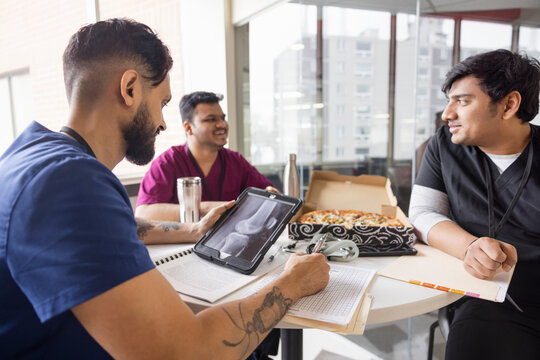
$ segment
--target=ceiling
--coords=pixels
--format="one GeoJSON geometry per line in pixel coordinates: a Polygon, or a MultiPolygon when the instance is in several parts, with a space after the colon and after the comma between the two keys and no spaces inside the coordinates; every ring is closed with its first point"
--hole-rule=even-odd
{"type": "MultiPolygon", "coordinates": [[[[540,0],[436,0],[420,0],[420,12],[427,14],[434,14],[478,11],[512,9],[521,9],[521,15],[515,22],[527,25],[536,26],[540,26],[540,0]]],[[[291,2],[312,5],[331,6],[372,10],[380,10],[394,12],[416,13],[416,0],[291,0],[291,2]]]]}

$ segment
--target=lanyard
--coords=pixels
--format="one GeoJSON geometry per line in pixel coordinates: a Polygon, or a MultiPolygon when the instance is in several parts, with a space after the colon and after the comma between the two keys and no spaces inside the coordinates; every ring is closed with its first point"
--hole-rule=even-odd
{"type": "Polygon", "coordinates": [[[484,153],[483,159],[487,186],[489,227],[489,237],[496,238],[496,235],[501,229],[508,219],[510,215],[521,195],[529,177],[532,166],[533,154],[533,141],[531,138],[526,166],[519,185],[518,189],[514,195],[510,204],[497,226],[495,225],[494,212],[493,188],[491,174],[487,160],[487,157],[484,153]]]}
{"type": "Polygon", "coordinates": [[[65,126],[63,126],[60,130],[60,132],[64,132],[72,137],[80,144],[86,149],[87,153],[95,158],[97,157],[85,139],[74,130],[69,127],[65,126]]]}
{"type": "Polygon", "coordinates": [[[202,184],[204,189],[207,193],[211,201],[222,201],[222,196],[224,183],[225,171],[225,163],[220,151],[218,151],[218,156],[220,160],[220,167],[221,165],[220,174],[220,181],[219,198],[215,199],[205,179],[205,177],[200,168],[197,162],[191,152],[189,148],[186,143],[187,148],[189,157],[192,163],[199,175],[202,184]]]}

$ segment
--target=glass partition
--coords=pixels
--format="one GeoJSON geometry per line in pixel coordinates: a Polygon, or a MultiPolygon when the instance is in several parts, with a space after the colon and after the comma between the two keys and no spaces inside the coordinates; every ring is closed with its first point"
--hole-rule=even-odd
{"type": "Polygon", "coordinates": [[[249,156],[253,165],[267,165],[286,162],[289,153],[297,153],[300,160],[312,163],[315,159],[317,146],[315,133],[317,114],[315,77],[316,73],[315,43],[316,27],[316,7],[288,4],[271,10],[250,22],[249,50],[249,73],[250,77],[249,88],[250,118],[249,133],[243,135],[250,141],[249,156]]]}
{"type": "MultiPolygon", "coordinates": [[[[525,51],[528,55],[533,57],[540,61],[540,28],[537,28],[522,26],[519,32],[519,51],[525,51]]],[[[538,114],[532,122],[537,125],[540,125],[540,116],[538,114]]]]}
{"type": "Polygon", "coordinates": [[[464,20],[461,25],[460,54],[460,61],[470,56],[480,53],[496,49],[511,49],[512,35],[512,26],[509,24],[503,24],[484,21],[470,21],[464,20]]]}
{"type": "Polygon", "coordinates": [[[384,12],[329,7],[323,7],[323,73],[324,125],[326,130],[324,134],[322,163],[345,163],[350,168],[352,163],[365,162],[370,158],[386,158],[388,137],[388,76],[390,29],[390,13],[384,12]]]}
{"type": "Polygon", "coordinates": [[[240,107],[243,118],[238,132],[244,154],[279,188],[284,164],[290,152],[296,153],[305,192],[312,170],[329,170],[349,175],[374,174],[388,177],[402,209],[407,211],[412,181],[421,159],[421,150],[440,124],[439,118],[447,99],[440,89],[447,73],[455,62],[474,54],[499,48],[524,49],[537,58],[540,51],[538,27],[519,25],[519,11],[494,10],[493,6],[485,11],[461,11],[457,2],[431,6],[420,0],[422,14],[418,20],[411,2],[404,2],[399,5],[368,4],[339,1],[329,3],[313,0],[303,0],[279,4],[263,12],[241,27],[249,43],[237,57],[249,59],[249,64],[242,67],[240,107]]]}

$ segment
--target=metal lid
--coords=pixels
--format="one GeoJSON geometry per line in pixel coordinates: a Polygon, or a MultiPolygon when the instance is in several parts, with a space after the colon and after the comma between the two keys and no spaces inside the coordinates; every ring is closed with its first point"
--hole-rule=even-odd
{"type": "Polygon", "coordinates": [[[196,184],[200,184],[201,182],[201,178],[199,177],[182,177],[184,178],[179,178],[177,179],[177,183],[178,185],[182,184],[185,185],[196,184]]]}

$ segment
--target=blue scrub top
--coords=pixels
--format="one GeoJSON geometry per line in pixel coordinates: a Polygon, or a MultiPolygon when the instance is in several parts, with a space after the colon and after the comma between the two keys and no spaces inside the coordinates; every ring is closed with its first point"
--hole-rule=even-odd
{"type": "Polygon", "coordinates": [[[0,158],[0,269],[0,358],[49,359],[69,358],[84,359],[110,358],[108,354],[96,343],[75,318],[70,309],[154,267],[146,249],[137,236],[134,216],[127,193],[115,175],[101,163],[86,153],[84,147],[64,135],[49,130],[34,121],[15,141],[0,158]]]}

